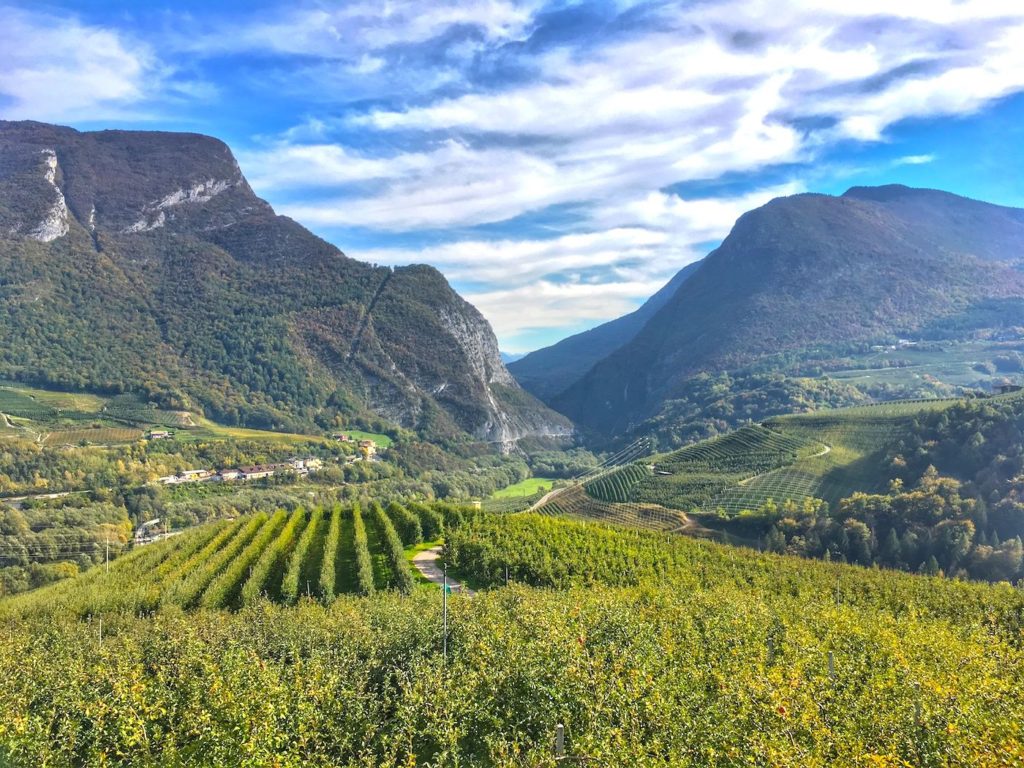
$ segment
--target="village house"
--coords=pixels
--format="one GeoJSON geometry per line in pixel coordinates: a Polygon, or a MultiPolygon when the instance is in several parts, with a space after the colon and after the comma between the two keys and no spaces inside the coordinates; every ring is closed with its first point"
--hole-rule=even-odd
{"type": "Polygon", "coordinates": [[[244,467],[239,468],[241,479],[246,480],[254,480],[263,479],[272,476],[275,471],[275,467],[270,465],[256,465],[252,466],[244,467]]]}
{"type": "Polygon", "coordinates": [[[173,433],[165,430],[152,430],[147,433],[147,439],[152,440],[163,440],[173,438],[173,433]]]}
{"type": "Polygon", "coordinates": [[[195,470],[186,470],[178,474],[178,482],[181,483],[202,481],[210,478],[214,475],[213,471],[206,469],[199,469],[195,470]]]}
{"type": "Polygon", "coordinates": [[[184,471],[180,474],[158,478],[156,482],[166,485],[206,481],[225,482],[239,480],[256,480],[270,477],[281,472],[294,472],[299,475],[305,475],[312,471],[322,470],[323,464],[321,459],[313,457],[302,458],[294,457],[286,462],[281,463],[222,469],[216,472],[204,469],[184,471]]]}

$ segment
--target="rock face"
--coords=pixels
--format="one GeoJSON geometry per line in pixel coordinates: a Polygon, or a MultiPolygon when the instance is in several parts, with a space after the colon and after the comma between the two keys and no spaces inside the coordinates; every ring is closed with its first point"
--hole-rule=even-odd
{"type": "Polygon", "coordinates": [[[524,436],[570,434],[571,424],[520,389],[501,362],[494,333],[481,314],[457,295],[437,271],[423,265],[393,270],[357,262],[274,210],[252,192],[228,147],[216,139],[192,134],[109,131],[86,133],[41,123],[0,123],[0,297],[8,311],[0,316],[0,374],[55,385],[116,391],[140,391],[163,403],[200,408],[218,420],[261,426],[316,424],[325,428],[383,418],[431,437],[469,436],[507,445],[524,436]]]}

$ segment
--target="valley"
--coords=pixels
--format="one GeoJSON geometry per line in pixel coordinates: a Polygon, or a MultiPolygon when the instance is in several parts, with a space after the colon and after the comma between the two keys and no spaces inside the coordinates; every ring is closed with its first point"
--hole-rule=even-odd
{"type": "MultiPolygon", "coordinates": [[[[41,123],[0,121],[0,638],[0,765],[392,765],[879,766],[1012,765],[1024,760],[1020,686],[1024,665],[1024,210],[909,186],[852,187],[841,195],[801,193],[758,202],[703,259],[691,243],[677,252],[691,259],[635,310],[506,363],[491,323],[430,265],[377,265],[351,258],[256,195],[227,144],[208,136],[150,131],[83,131],[41,123]],[[440,592],[439,569],[448,565],[450,591],[440,592]]],[[[558,284],[589,291],[591,274],[558,284]]],[[[528,324],[541,306],[515,305],[528,324]]],[[[464,279],[482,302],[496,297],[464,279]]]]}

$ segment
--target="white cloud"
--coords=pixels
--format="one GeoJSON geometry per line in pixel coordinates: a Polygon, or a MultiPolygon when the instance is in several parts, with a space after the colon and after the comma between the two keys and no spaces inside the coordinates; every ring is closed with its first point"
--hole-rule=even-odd
{"type": "MultiPolygon", "coordinates": [[[[504,220],[557,204],[597,206],[626,197],[642,197],[672,184],[809,159],[836,139],[879,140],[887,127],[904,118],[969,112],[1000,96],[1024,88],[1024,10],[1010,11],[985,2],[904,3],[896,11],[874,2],[852,4],[823,0],[813,6],[777,1],[758,3],[707,3],[675,9],[658,28],[633,38],[580,49],[555,48],[530,59],[539,76],[521,85],[472,92],[398,109],[376,109],[352,116],[349,123],[379,136],[394,132],[425,136],[420,146],[399,153],[354,156],[344,148],[316,147],[326,160],[315,170],[325,185],[374,181],[318,201],[289,207],[290,214],[319,226],[362,226],[394,231],[473,225],[504,220]],[[834,127],[807,135],[798,119],[831,118],[834,127]],[[735,42],[743,34],[753,39],[746,47],[735,42]]],[[[296,149],[283,144],[252,156],[257,185],[271,193],[311,178],[295,160],[296,149]]]]}
{"type": "Polygon", "coordinates": [[[4,118],[61,121],[80,119],[94,120],[124,114],[151,95],[149,86],[160,77],[159,66],[151,49],[147,45],[130,40],[114,30],[81,23],[77,19],[25,12],[14,7],[0,8],[4,22],[0,27],[0,93],[9,102],[0,109],[4,118]]]}
{"type": "Polygon", "coordinates": [[[508,338],[536,329],[575,327],[582,322],[606,320],[629,312],[664,285],[664,279],[596,284],[582,283],[559,284],[548,281],[540,281],[510,289],[504,289],[466,294],[466,298],[483,312],[492,324],[499,338],[508,338]]]}
{"type": "Polygon", "coordinates": [[[936,159],[935,155],[929,154],[925,154],[921,155],[909,155],[898,158],[892,163],[895,165],[922,165],[932,163],[936,159]]]}
{"type": "Polygon", "coordinates": [[[434,39],[456,26],[472,27],[482,35],[484,43],[518,38],[529,28],[537,3],[503,0],[438,0],[426,3],[415,0],[388,0],[388,2],[353,2],[330,4],[297,4],[256,21],[234,18],[227,23],[205,34],[182,36],[175,41],[178,47],[206,55],[219,52],[266,52],[359,62],[365,72],[379,69],[377,57],[368,54],[393,46],[421,43],[434,39]]]}

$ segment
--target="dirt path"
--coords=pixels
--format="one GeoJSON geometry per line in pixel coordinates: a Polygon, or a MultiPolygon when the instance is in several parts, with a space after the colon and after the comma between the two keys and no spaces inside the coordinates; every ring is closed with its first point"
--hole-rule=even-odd
{"type": "Polygon", "coordinates": [[[744,479],[737,483],[738,486],[745,486],[753,481],[784,469],[787,469],[794,466],[800,462],[824,456],[831,452],[831,447],[823,443],[823,449],[815,454],[798,459],[791,464],[780,467],[763,472],[744,479]]]}
{"type": "MultiPolygon", "coordinates": [[[[443,546],[439,545],[430,549],[419,552],[414,555],[412,561],[415,568],[429,581],[440,586],[444,585],[444,575],[440,559],[443,546]]],[[[461,583],[449,576],[447,582],[451,592],[472,595],[473,591],[461,583]]]]}
{"type": "Polygon", "coordinates": [[[553,498],[563,492],[575,486],[567,486],[549,491],[530,507],[526,510],[531,512],[537,510],[553,498]]]}

